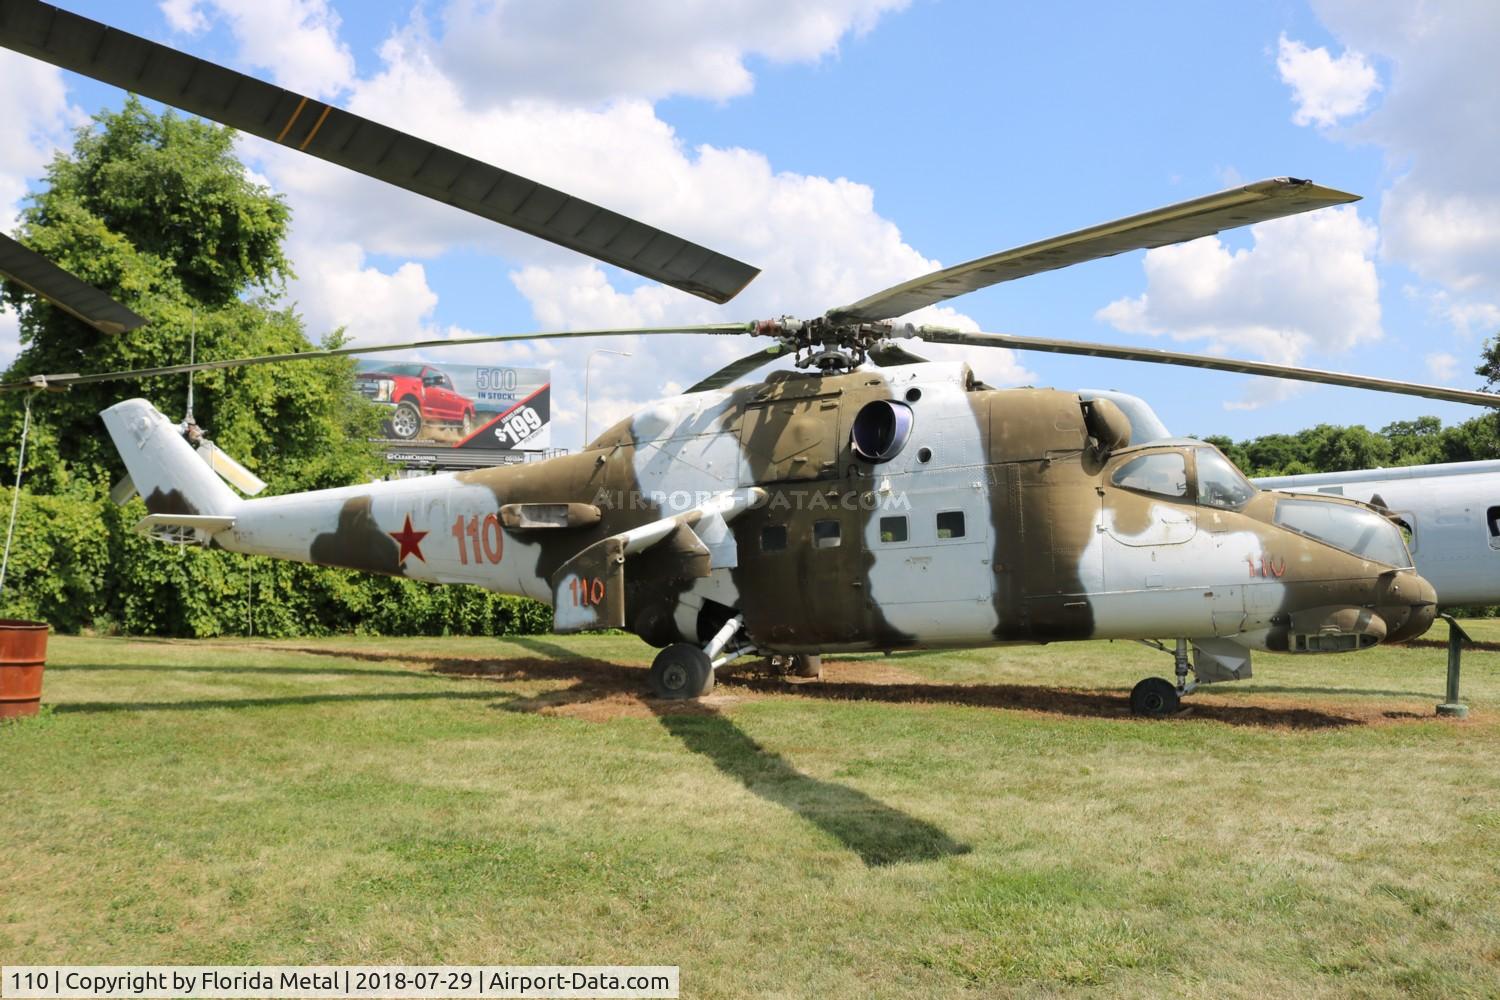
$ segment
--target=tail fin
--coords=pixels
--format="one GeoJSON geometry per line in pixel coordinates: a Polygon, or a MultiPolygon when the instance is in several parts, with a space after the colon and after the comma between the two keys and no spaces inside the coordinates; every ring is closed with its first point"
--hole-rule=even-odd
{"type": "Polygon", "coordinates": [[[233,513],[241,501],[209,466],[200,458],[171,421],[144,399],[132,399],[117,404],[103,411],[101,416],[150,514],[229,515],[233,513]]]}

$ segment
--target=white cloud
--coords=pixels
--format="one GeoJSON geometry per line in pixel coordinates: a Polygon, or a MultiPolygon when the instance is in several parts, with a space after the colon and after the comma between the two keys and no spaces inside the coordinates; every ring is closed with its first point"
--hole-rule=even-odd
{"type": "Polygon", "coordinates": [[[81,112],[68,104],[66,87],[60,70],[12,51],[0,49],[0,94],[4,94],[7,106],[6,113],[0,116],[0,228],[9,232],[14,226],[20,203],[27,191],[28,180],[41,175],[56,148],[68,138],[68,129],[82,120],[81,112]]]}
{"type": "MultiPolygon", "coordinates": [[[[350,110],[539,180],[759,265],[765,272],[726,308],[619,273],[555,246],[267,143],[244,139],[241,149],[288,199],[294,209],[296,296],[313,332],[347,323],[355,340],[367,342],[460,336],[464,332],[436,323],[436,297],[415,260],[389,271],[369,265],[366,254],[431,260],[459,247],[505,258],[496,267],[527,300],[541,329],[572,329],[753,320],[787,314],[810,316],[940,266],[903,241],[898,228],[875,212],[873,189],[855,181],[778,171],[764,155],[748,149],[685,145],[647,97],[686,86],[643,66],[639,76],[605,74],[626,96],[582,105],[515,95],[516,80],[505,74],[457,79],[447,47],[464,18],[521,16],[529,31],[540,33],[553,15],[548,6],[518,13],[507,4],[481,7],[459,3],[441,20],[449,34],[434,41],[419,22],[392,35],[382,47],[380,71],[351,81],[342,104],[350,110]]],[[[446,350],[444,359],[555,365],[560,382],[582,382],[583,362],[594,345],[632,351],[637,362],[610,366],[616,377],[595,386],[595,408],[630,407],[663,394],[663,386],[686,386],[760,345],[748,338],[671,337],[539,342],[446,350]]],[[[738,5],[629,7],[635,33],[648,35],[663,65],[670,38],[704,37],[703,52],[754,20],[735,52],[787,58],[815,58],[895,4],[882,0],[840,0],[783,9],[761,5],[747,15],[738,5]]],[[[1008,351],[993,351],[973,360],[982,378],[1000,386],[1034,379],[1008,351]]],[[[589,58],[609,61],[622,47],[605,34],[568,43],[595,47],[589,58]]],[[[570,387],[557,385],[559,444],[568,444],[570,387]]],[[[606,24],[627,7],[590,8],[606,24]]],[[[952,326],[972,322],[948,309],[935,315],[952,326]]],[[[920,351],[941,358],[953,352],[937,347],[920,351]]]]}
{"type": "Polygon", "coordinates": [[[1381,259],[1411,268],[1453,307],[1450,317],[1460,335],[1473,323],[1488,322],[1492,334],[1500,323],[1500,176],[1494,165],[1500,161],[1500,92],[1496,86],[1495,53],[1500,47],[1500,5],[1492,3],[1415,4],[1398,0],[1317,0],[1314,5],[1322,21],[1341,43],[1389,63],[1388,87],[1379,107],[1347,130],[1350,138],[1379,144],[1400,176],[1381,197],[1381,259]]]}
{"type": "Polygon", "coordinates": [[[1475,300],[1442,288],[1436,289],[1409,284],[1402,289],[1407,298],[1426,303],[1431,314],[1438,319],[1449,324],[1460,342],[1465,342],[1468,348],[1474,346],[1470,342],[1476,337],[1489,337],[1500,331],[1500,305],[1490,302],[1475,300]]]}
{"type": "Polygon", "coordinates": [[[1447,352],[1435,352],[1425,355],[1424,359],[1428,370],[1431,375],[1437,382],[1444,383],[1451,381],[1458,372],[1459,364],[1458,358],[1447,352]]]}
{"type": "Polygon", "coordinates": [[[4,305],[0,305],[0,370],[8,368],[20,351],[19,335],[19,319],[16,313],[4,305]]]}
{"type": "Polygon", "coordinates": [[[1424,185],[1424,176],[1415,170],[1397,181],[1385,194],[1381,214],[1383,256],[1408,264],[1422,277],[1458,292],[1500,292],[1500,276],[1495,269],[1500,263],[1500,188],[1494,191],[1446,189],[1439,185],[1424,185]]]}
{"type": "Polygon", "coordinates": [[[1364,112],[1372,94],[1380,88],[1375,70],[1359,52],[1347,51],[1335,59],[1324,46],[1312,50],[1301,42],[1288,39],[1284,34],[1279,38],[1277,64],[1282,81],[1292,88],[1297,107],[1292,120],[1299,125],[1333,126],[1340,119],[1364,112]]]}
{"type": "Polygon", "coordinates": [[[298,253],[295,245],[289,249],[297,262],[298,279],[289,290],[306,323],[309,335],[315,340],[340,327],[347,327],[351,341],[373,344],[405,341],[419,337],[429,322],[439,298],[428,286],[423,265],[408,261],[389,274],[366,264],[363,251],[353,242],[320,246],[312,253],[298,253]]]}
{"type": "Polygon", "coordinates": [[[318,97],[328,98],[346,89],[354,79],[355,65],[349,48],[338,39],[340,17],[326,0],[162,0],[159,6],[173,31],[195,35],[208,29],[216,18],[226,20],[238,45],[237,61],[245,66],[269,70],[275,81],[287,88],[318,97]]]}
{"type": "Polygon", "coordinates": [[[189,34],[198,34],[208,29],[210,22],[201,7],[199,0],[161,0],[158,6],[173,31],[189,34]]]}
{"type": "MultiPolygon", "coordinates": [[[[1294,364],[1313,353],[1338,353],[1382,337],[1379,285],[1373,258],[1377,237],[1375,227],[1361,219],[1353,207],[1343,207],[1257,224],[1250,229],[1255,244],[1250,248],[1231,251],[1216,236],[1152,250],[1145,255],[1146,291],[1137,297],[1117,299],[1098,311],[1095,317],[1124,332],[1171,336],[1178,341],[1205,340],[1210,353],[1255,355],[1278,363],[1294,364]]],[[[1265,387],[1259,387],[1245,404],[1270,401],[1265,387]]]]}
{"type": "MultiPolygon", "coordinates": [[[[8,111],[0,117],[0,231],[13,232],[30,181],[41,175],[56,148],[67,139],[68,129],[82,121],[82,113],[68,103],[66,86],[59,70],[8,50],[0,50],[0,93],[5,95],[8,111]]],[[[7,368],[19,352],[19,316],[8,308],[0,305],[0,369],[7,368]]]]}
{"type": "Polygon", "coordinates": [[[476,107],[530,97],[589,103],[623,97],[655,99],[677,94],[723,100],[751,92],[754,78],[745,60],[755,56],[775,62],[812,61],[836,52],[841,38],[869,30],[884,13],[904,7],[909,0],[636,0],[630,3],[599,3],[592,0],[550,0],[541,4],[510,0],[455,0],[441,13],[442,40],[435,48],[437,61],[476,107]]]}

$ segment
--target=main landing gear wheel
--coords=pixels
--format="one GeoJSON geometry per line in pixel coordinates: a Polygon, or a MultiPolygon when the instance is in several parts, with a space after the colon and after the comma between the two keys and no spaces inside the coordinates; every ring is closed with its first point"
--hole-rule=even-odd
{"type": "Polygon", "coordinates": [[[696,698],[708,694],[714,687],[714,672],[710,658],[705,651],[694,645],[679,643],[664,648],[655,658],[648,674],[648,685],[653,695],[659,698],[677,700],[696,698]]]}
{"type": "Polygon", "coordinates": [[[1133,714],[1150,717],[1162,717],[1177,712],[1181,706],[1180,696],[1175,686],[1165,679],[1153,677],[1142,680],[1133,689],[1130,696],[1130,706],[1133,714]]]}

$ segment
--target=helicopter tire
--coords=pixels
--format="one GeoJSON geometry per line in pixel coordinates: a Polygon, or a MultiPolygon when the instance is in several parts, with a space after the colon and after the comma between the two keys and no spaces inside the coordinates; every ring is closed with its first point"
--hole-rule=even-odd
{"type": "Polygon", "coordinates": [[[654,697],[670,700],[683,700],[701,697],[713,690],[715,678],[711,660],[701,648],[687,643],[676,643],[658,652],[648,673],[648,685],[654,697]]]}
{"type": "Polygon", "coordinates": [[[1130,696],[1130,706],[1132,714],[1149,717],[1163,717],[1177,712],[1181,706],[1181,698],[1175,686],[1164,678],[1152,677],[1140,681],[1133,689],[1130,696]]]}

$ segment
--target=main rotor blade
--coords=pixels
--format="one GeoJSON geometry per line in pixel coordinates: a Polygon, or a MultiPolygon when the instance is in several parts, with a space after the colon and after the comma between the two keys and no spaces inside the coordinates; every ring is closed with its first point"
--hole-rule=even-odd
{"type": "Polygon", "coordinates": [[[35,0],[5,0],[0,5],[0,45],[387,182],[718,303],[727,302],[760,272],[757,268],[609,210],[448,149],[268,83],[35,0]]]}
{"type": "Polygon", "coordinates": [[[992,333],[971,333],[936,327],[916,327],[915,335],[928,342],[1004,348],[1175,365],[1403,394],[1445,401],[1500,408],[1500,394],[1450,388],[1376,377],[1260,362],[1244,361],[1204,355],[1143,348],[1124,347],[992,333]]]}
{"type": "Polygon", "coordinates": [[[632,335],[685,334],[738,335],[752,332],[754,324],[711,324],[671,327],[609,329],[577,331],[517,333],[446,339],[433,339],[380,345],[354,346],[258,356],[108,372],[79,374],[73,373],[33,376],[24,381],[0,383],[0,392],[45,388],[57,388],[110,381],[135,380],[153,377],[285,362],[326,359],[422,348],[435,348],[515,341],[632,335]]]}
{"type": "Polygon", "coordinates": [[[1197,239],[1227,229],[1357,200],[1359,196],[1316,185],[1309,181],[1290,178],[1272,178],[1019,247],[930,273],[878,292],[851,305],[829,311],[828,318],[836,322],[865,322],[892,318],[947,299],[994,284],[1132,250],[1152,248],[1197,239]]]}
{"type": "Polygon", "coordinates": [[[734,361],[701,380],[686,390],[686,393],[695,393],[720,388],[788,353],[790,349],[778,342],[751,354],[734,361]]]}
{"type": "Polygon", "coordinates": [[[146,320],[105,293],[83,281],[45,257],[0,232],[0,276],[18,284],[83,322],[106,334],[120,334],[144,325],[146,320]]]}

